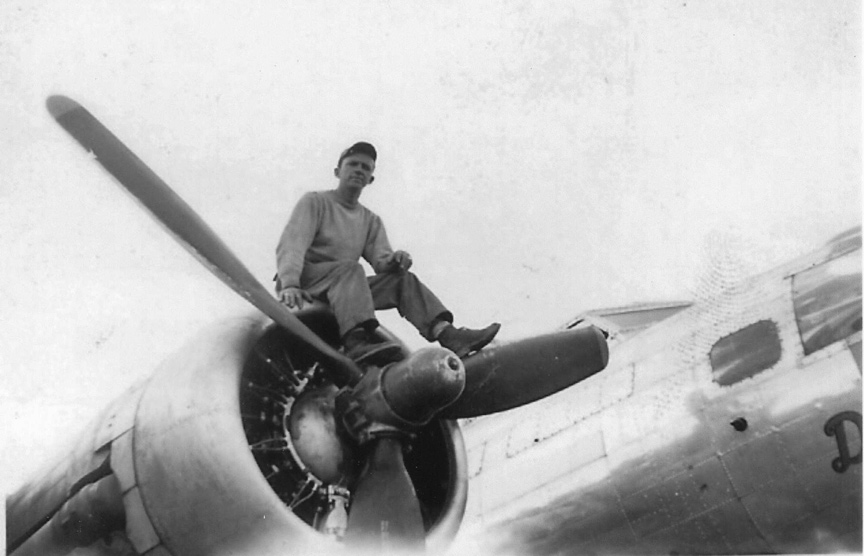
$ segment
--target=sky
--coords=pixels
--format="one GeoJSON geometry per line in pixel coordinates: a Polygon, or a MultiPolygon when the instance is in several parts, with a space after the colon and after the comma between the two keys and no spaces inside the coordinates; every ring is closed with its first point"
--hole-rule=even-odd
{"type": "MultiPolygon", "coordinates": [[[[434,0],[423,3],[336,1],[30,1],[7,0],[0,5],[0,329],[0,412],[5,436],[0,485],[12,490],[107,404],[208,323],[252,309],[172,241],[46,113],[45,98],[60,93],[79,101],[130,147],[204,218],[269,289],[275,268],[274,248],[292,207],[302,192],[336,187],[332,170],[340,151],[357,140],[371,141],[379,151],[376,179],[361,201],[383,218],[393,246],[411,252],[417,273],[456,314],[456,325],[478,327],[499,320],[502,342],[549,331],[586,309],[696,297],[719,256],[733,259],[742,274],[766,270],[861,222],[861,7],[855,0],[598,1],[434,0]]],[[[381,319],[415,348],[424,341],[395,315],[381,319]]]]}

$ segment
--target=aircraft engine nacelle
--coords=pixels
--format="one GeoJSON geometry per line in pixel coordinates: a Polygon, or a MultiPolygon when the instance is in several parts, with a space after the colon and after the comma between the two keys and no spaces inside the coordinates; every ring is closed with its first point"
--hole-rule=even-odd
{"type": "MultiPolygon", "coordinates": [[[[314,357],[266,319],[250,317],[231,321],[209,330],[165,361],[147,381],[133,388],[107,408],[85,433],[72,452],[7,499],[7,548],[10,554],[65,554],[79,546],[102,544],[96,553],[135,553],[152,555],[311,554],[339,552],[349,487],[359,464],[334,428],[331,411],[336,388],[321,379],[314,357]]],[[[415,433],[404,459],[423,511],[428,552],[442,551],[457,532],[467,497],[467,467],[460,429],[453,421],[435,420],[415,433]]],[[[331,333],[327,319],[317,322],[306,323],[326,339],[331,333]]]]}

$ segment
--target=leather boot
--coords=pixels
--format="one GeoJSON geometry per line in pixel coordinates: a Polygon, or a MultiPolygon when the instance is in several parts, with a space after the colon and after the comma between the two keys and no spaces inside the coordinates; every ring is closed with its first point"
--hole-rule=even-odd
{"type": "Polygon", "coordinates": [[[464,357],[483,348],[493,339],[500,329],[500,323],[494,323],[481,330],[463,328],[456,328],[451,325],[447,326],[439,335],[437,339],[440,345],[452,351],[460,358],[464,357]]]}
{"type": "Polygon", "coordinates": [[[364,363],[382,365],[402,360],[402,349],[398,344],[381,340],[362,327],[355,327],[343,336],[343,347],[345,355],[358,364],[364,363]]]}

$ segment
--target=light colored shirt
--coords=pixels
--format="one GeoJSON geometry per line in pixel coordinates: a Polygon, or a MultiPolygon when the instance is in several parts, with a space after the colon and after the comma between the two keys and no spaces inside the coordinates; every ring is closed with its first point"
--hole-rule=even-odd
{"type": "Polygon", "coordinates": [[[361,257],[369,263],[376,273],[388,272],[393,253],[381,219],[369,209],[358,203],[352,206],[341,201],[334,190],[305,193],[295,207],[276,248],[278,277],[281,288],[303,286],[303,274],[315,276],[314,267],[319,264],[346,261],[358,262],[361,257]]]}

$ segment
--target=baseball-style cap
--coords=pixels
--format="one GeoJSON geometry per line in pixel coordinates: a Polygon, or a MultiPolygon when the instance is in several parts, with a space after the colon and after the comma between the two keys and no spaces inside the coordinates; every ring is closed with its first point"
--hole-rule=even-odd
{"type": "Polygon", "coordinates": [[[370,156],[375,161],[377,161],[377,152],[374,146],[367,142],[358,142],[342,152],[337,162],[337,166],[341,166],[342,159],[355,154],[364,154],[370,156]]]}

